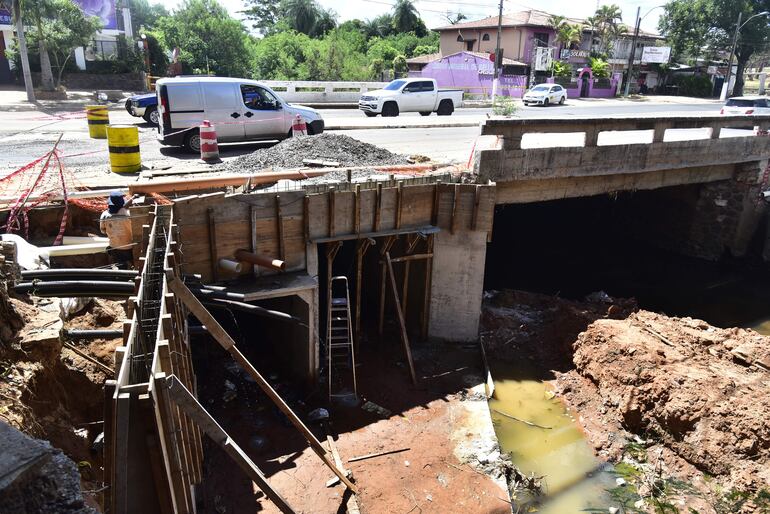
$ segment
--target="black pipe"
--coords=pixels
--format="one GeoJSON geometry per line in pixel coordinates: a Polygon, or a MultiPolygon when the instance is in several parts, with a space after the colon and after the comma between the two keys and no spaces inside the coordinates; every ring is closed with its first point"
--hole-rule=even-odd
{"type": "Polygon", "coordinates": [[[260,316],[287,322],[304,323],[301,319],[286,313],[265,308],[247,303],[230,300],[220,299],[214,299],[210,300],[204,299],[201,303],[206,306],[215,308],[236,310],[260,316]]]}
{"type": "Polygon", "coordinates": [[[188,285],[188,287],[192,293],[201,298],[231,300],[241,301],[245,300],[245,295],[238,293],[233,293],[209,289],[195,285],[188,285]]]}
{"type": "Polygon", "coordinates": [[[138,271],[132,270],[104,269],[78,268],[62,268],[58,269],[36,270],[21,270],[21,277],[28,280],[34,280],[38,279],[50,281],[59,279],[66,280],[131,280],[138,276],[138,271]]]}
{"type": "Polygon", "coordinates": [[[130,296],[134,294],[135,286],[133,282],[113,281],[37,281],[17,283],[13,290],[18,293],[25,293],[41,297],[81,297],[96,296],[101,297],[124,296],[130,296]]]}
{"type": "Polygon", "coordinates": [[[188,334],[193,335],[206,335],[209,333],[206,327],[202,325],[189,325],[188,328],[188,334]]]}
{"type": "Polygon", "coordinates": [[[111,339],[121,337],[123,336],[123,331],[118,329],[96,329],[92,330],[82,329],[63,329],[63,336],[70,339],[111,339]]]}

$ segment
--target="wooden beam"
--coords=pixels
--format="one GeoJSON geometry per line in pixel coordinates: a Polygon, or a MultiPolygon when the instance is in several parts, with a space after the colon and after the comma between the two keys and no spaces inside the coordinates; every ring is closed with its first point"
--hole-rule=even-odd
{"type": "MultiPolygon", "coordinates": [[[[417,260],[422,260],[429,259],[433,257],[433,253],[426,253],[424,254],[418,254],[408,255],[391,259],[391,263],[407,262],[417,260]]],[[[381,262],[383,263],[386,261],[382,260],[381,262]]]]}
{"type": "Polygon", "coordinates": [[[279,247],[279,259],[285,262],[285,245],[283,225],[283,220],[281,206],[280,195],[276,194],[275,197],[275,208],[277,231],[277,235],[279,247]]]}
{"type": "Polygon", "coordinates": [[[387,269],[390,280],[390,284],[401,331],[401,337],[404,350],[408,363],[413,384],[417,386],[417,380],[408,337],[406,330],[406,326],[403,312],[402,310],[390,256],[390,252],[386,252],[385,255],[387,269]]]}
{"type": "Polygon", "coordinates": [[[439,180],[434,186],[433,195],[433,199],[431,215],[431,225],[436,226],[438,225],[438,219],[440,207],[440,191],[441,183],[439,180]]]}
{"type": "Polygon", "coordinates": [[[457,209],[459,190],[459,185],[455,183],[453,189],[452,204],[450,222],[450,233],[454,234],[456,230],[457,209]]]}
{"type": "MultiPolygon", "coordinates": [[[[256,206],[251,205],[250,208],[250,233],[251,239],[250,250],[252,254],[257,254],[257,216],[257,210],[256,206]]],[[[252,268],[252,272],[255,276],[259,275],[259,269],[257,265],[253,263],[252,268]]]]}
{"type": "Polygon", "coordinates": [[[129,449],[128,447],[129,425],[129,411],[131,399],[130,394],[122,393],[118,391],[115,408],[114,455],[114,471],[113,475],[114,479],[111,485],[113,507],[112,511],[116,514],[130,514],[128,511],[128,480],[127,473],[129,449]]]}
{"type": "Polygon", "coordinates": [[[310,206],[310,196],[306,194],[303,198],[303,213],[304,235],[304,242],[307,244],[310,240],[310,206]]]}
{"type": "Polygon", "coordinates": [[[432,268],[433,242],[434,240],[433,235],[430,235],[427,242],[428,254],[425,255],[430,255],[426,262],[423,305],[421,329],[421,336],[422,340],[427,340],[428,335],[430,307],[432,276],[432,268]]]}
{"type": "Polygon", "coordinates": [[[188,288],[168,270],[167,275],[167,282],[169,287],[201,323],[206,326],[210,334],[241,366],[257,383],[265,393],[287,417],[308,442],[310,446],[327,466],[336,474],[345,485],[356,493],[358,489],[349,481],[342,471],[336,468],[329,458],[320,442],[304,424],[262,376],[245,357],[236,346],[235,342],[218,322],[198,300],[188,288]]]}
{"type": "Polygon", "coordinates": [[[399,230],[401,226],[402,212],[403,186],[403,181],[398,181],[397,186],[396,196],[395,219],[395,228],[399,230]]]}
{"type": "Polygon", "coordinates": [[[423,227],[403,228],[398,230],[394,229],[363,233],[364,234],[357,234],[353,233],[349,234],[339,234],[332,238],[325,237],[312,239],[311,242],[316,244],[320,244],[335,241],[340,241],[357,239],[387,237],[413,233],[415,233],[427,235],[439,232],[440,228],[433,226],[421,226],[423,227]]]}
{"type": "Polygon", "coordinates": [[[411,260],[405,260],[404,263],[404,269],[402,289],[402,310],[404,313],[405,319],[408,312],[408,289],[410,270],[411,264],[411,260]]]}
{"type": "Polygon", "coordinates": [[[362,279],[363,258],[374,240],[368,238],[359,241],[357,245],[356,256],[357,257],[356,268],[355,319],[355,328],[354,351],[358,352],[358,346],[361,336],[361,301],[362,279]]]}
{"type": "Polygon", "coordinates": [[[382,196],[382,191],[383,187],[381,181],[377,183],[376,194],[376,203],[374,215],[374,221],[373,226],[374,232],[378,232],[380,230],[381,220],[382,196]]]}
{"type": "Polygon", "coordinates": [[[329,237],[334,237],[335,233],[335,220],[336,216],[335,207],[335,203],[336,191],[334,187],[330,187],[328,193],[328,221],[329,225],[328,230],[329,237]]]}
{"type": "MultiPolygon", "coordinates": [[[[384,334],[384,321],[386,297],[386,288],[387,272],[384,261],[381,261],[380,299],[380,303],[378,323],[378,334],[381,339],[384,334]]],[[[385,239],[384,245],[380,249],[380,253],[383,257],[390,249],[395,241],[395,237],[390,236],[385,239]]]]}
{"type": "Polygon", "coordinates": [[[472,215],[471,230],[476,232],[477,228],[478,213],[480,201],[481,191],[481,186],[477,185],[474,191],[474,206],[472,215]]]}
{"type": "Polygon", "coordinates": [[[215,282],[218,281],[219,274],[218,269],[218,261],[219,261],[217,249],[216,230],[216,225],[213,208],[207,208],[209,243],[209,251],[210,255],[212,276],[215,282]]]}
{"type": "Polygon", "coordinates": [[[280,494],[271,486],[262,472],[257,466],[230,437],[227,433],[205,409],[175,375],[166,377],[162,376],[164,385],[172,401],[181,409],[218,445],[222,448],[279,509],[283,513],[292,514],[296,512],[280,494]]]}
{"type": "Polygon", "coordinates": [[[361,185],[356,183],[354,193],[354,233],[358,235],[360,232],[360,228],[361,206],[360,197],[361,185]]]}

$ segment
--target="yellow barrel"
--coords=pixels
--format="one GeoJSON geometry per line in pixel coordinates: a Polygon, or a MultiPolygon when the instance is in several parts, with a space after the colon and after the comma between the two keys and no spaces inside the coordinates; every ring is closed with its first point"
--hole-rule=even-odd
{"type": "Polygon", "coordinates": [[[138,133],[138,128],[134,125],[109,125],[107,128],[107,135],[111,168],[112,172],[117,173],[134,173],[139,172],[141,168],[141,164],[138,133]]]}
{"type": "Polygon", "coordinates": [[[90,105],[86,107],[87,119],[90,138],[103,139],[107,138],[106,128],[109,123],[109,116],[107,107],[103,105],[90,105]]]}

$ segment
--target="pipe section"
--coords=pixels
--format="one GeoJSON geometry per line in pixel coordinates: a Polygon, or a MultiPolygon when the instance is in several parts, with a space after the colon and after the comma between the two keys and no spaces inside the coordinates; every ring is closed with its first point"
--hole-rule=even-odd
{"type": "Polygon", "coordinates": [[[62,268],[58,269],[34,270],[22,270],[21,273],[22,278],[28,280],[44,280],[48,281],[61,279],[68,280],[118,280],[125,281],[132,280],[137,277],[139,272],[134,270],[102,269],[80,268],[62,268]]]}
{"type": "Polygon", "coordinates": [[[285,261],[268,257],[261,255],[252,253],[245,250],[238,250],[234,253],[237,260],[247,262],[256,265],[279,271],[285,271],[285,261]]]}
{"type": "Polygon", "coordinates": [[[109,339],[118,338],[123,336],[123,330],[99,329],[90,330],[84,329],[64,329],[63,332],[64,337],[70,339],[88,340],[95,339],[109,339]]]}
{"type": "Polygon", "coordinates": [[[41,297],[99,297],[130,296],[134,294],[135,286],[133,282],[111,281],[40,281],[36,280],[31,282],[22,282],[15,285],[14,290],[16,293],[28,294],[41,297]]]}
{"type": "Polygon", "coordinates": [[[226,272],[235,273],[241,273],[243,269],[243,265],[237,261],[226,259],[219,259],[218,264],[219,269],[226,272]]]}
{"type": "Polygon", "coordinates": [[[298,323],[303,323],[301,319],[286,313],[265,308],[247,303],[230,300],[217,299],[211,300],[204,300],[200,303],[208,307],[224,309],[230,309],[235,310],[282,321],[298,323]]]}

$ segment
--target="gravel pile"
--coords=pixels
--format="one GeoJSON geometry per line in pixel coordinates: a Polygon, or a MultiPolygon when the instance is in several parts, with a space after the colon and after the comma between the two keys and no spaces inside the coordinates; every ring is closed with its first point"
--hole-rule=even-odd
{"type": "Polygon", "coordinates": [[[345,135],[325,133],[321,135],[290,138],[272,147],[258,150],[252,153],[234,159],[227,164],[227,171],[247,173],[255,172],[265,168],[282,169],[304,167],[303,159],[321,160],[337,162],[343,167],[356,166],[408,164],[407,157],[357,140],[345,135]]]}

